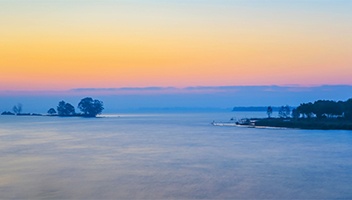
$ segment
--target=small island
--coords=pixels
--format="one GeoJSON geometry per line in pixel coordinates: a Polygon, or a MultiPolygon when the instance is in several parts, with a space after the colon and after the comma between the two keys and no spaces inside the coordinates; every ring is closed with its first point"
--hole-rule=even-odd
{"type": "Polygon", "coordinates": [[[289,128],[308,129],[331,130],[352,130],[352,98],[346,101],[342,101],[320,100],[313,102],[299,104],[301,105],[296,108],[291,109],[291,106],[282,106],[278,111],[278,117],[276,118],[272,117],[273,109],[271,106],[267,107],[267,118],[254,118],[243,120],[243,119],[235,123],[237,125],[251,127],[272,127],[289,128]]]}
{"type": "Polygon", "coordinates": [[[78,107],[81,112],[82,113],[76,113],[75,108],[73,105],[64,101],[60,101],[57,107],[57,109],[51,108],[47,111],[47,114],[43,115],[44,114],[30,113],[22,113],[22,104],[18,104],[13,107],[13,112],[7,111],[2,112],[1,115],[6,115],[27,116],[49,116],[70,117],[87,117],[91,118],[93,117],[97,117],[97,115],[101,114],[104,109],[103,104],[103,102],[99,100],[95,100],[90,97],[85,97],[87,98],[84,98],[79,102],[78,107]]]}

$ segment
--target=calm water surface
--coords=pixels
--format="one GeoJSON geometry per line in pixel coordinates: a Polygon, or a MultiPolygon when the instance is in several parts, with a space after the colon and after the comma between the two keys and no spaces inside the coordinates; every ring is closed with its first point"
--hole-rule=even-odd
{"type": "Polygon", "coordinates": [[[77,118],[0,116],[0,199],[342,199],[352,199],[352,131],[342,131],[298,130],[290,129],[262,129],[227,127],[215,127],[209,124],[213,121],[227,121],[232,117],[252,116],[247,113],[212,113],[192,114],[139,114],[111,115],[96,119],[77,118]]]}

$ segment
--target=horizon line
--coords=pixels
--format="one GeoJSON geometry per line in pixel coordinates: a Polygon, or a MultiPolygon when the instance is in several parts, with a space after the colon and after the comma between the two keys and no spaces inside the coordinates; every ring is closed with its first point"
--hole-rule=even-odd
{"type": "Polygon", "coordinates": [[[186,90],[209,89],[226,89],[246,87],[268,87],[291,88],[308,88],[327,87],[331,86],[336,87],[352,87],[352,84],[263,84],[263,85],[260,84],[256,85],[218,85],[214,86],[208,85],[201,85],[181,87],[173,86],[134,86],[128,87],[130,86],[124,87],[81,87],[65,89],[17,89],[19,90],[10,89],[0,90],[0,94],[10,92],[8,93],[19,92],[29,93],[32,92],[69,92],[92,91],[149,91],[172,90],[186,90]]]}
{"type": "Polygon", "coordinates": [[[211,86],[197,86],[179,87],[165,86],[167,87],[159,86],[135,87],[96,87],[98,88],[88,87],[76,88],[60,90],[0,90],[0,96],[42,96],[40,95],[49,96],[87,96],[100,95],[104,96],[115,95],[170,95],[185,94],[183,95],[192,94],[217,94],[232,93],[255,92],[263,92],[267,93],[282,92],[289,92],[293,93],[298,92],[310,92],[315,90],[322,91],[332,90],[342,88],[352,90],[352,85],[342,84],[332,84],[310,85],[289,84],[291,85],[233,85],[211,86]]]}

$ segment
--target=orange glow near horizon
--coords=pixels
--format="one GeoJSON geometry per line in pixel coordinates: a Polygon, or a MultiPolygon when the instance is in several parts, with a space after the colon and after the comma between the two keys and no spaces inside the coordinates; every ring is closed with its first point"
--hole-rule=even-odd
{"type": "MultiPolygon", "coordinates": [[[[305,13],[297,17],[297,10],[281,5],[283,10],[275,16],[271,13],[277,5],[267,8],[260,9],[246,5],[249,14],[239,11],[244,8],[232,4],[228,6],[220,5],[207,6],[190,4],[187,8],[177,4],[163,4],[160,10],[153,5],[113,5],[114,11],[108,3],[100,3],[97,7],[91,3],[80,5],[79,0],[73,8],[68,9],[64,3],[52,5],[48,3],[38,3],[37,13],[15,2],[3,6],[4,11],[0,23],[4,28],[0,33],[0,90],[59,90],[86,87],[120,87],[173,86],[180,87],[206,85],[224,85],[297,84],[351,84],[352,66],[351,14],[347,12],[337,15],[323,7],[319,11],[308,6],[305,13]]],[[[335,8],[341,11],[343,4],[335,8]]]]}

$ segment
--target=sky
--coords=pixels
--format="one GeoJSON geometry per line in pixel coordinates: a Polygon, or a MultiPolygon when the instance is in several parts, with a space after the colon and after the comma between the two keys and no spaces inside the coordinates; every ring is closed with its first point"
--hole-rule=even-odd
{"type": "Polygon", "coordinates": [[[0,0],[0,91],[60,91],[78,88],[110,88],[133,87],[170,87],[183,88],[193,86],[279,85],[352,85],[352,0],[202,0],[171,0],[167,1],[147,0],[103,0],[99,1],[83,0],[0,0]]]}

